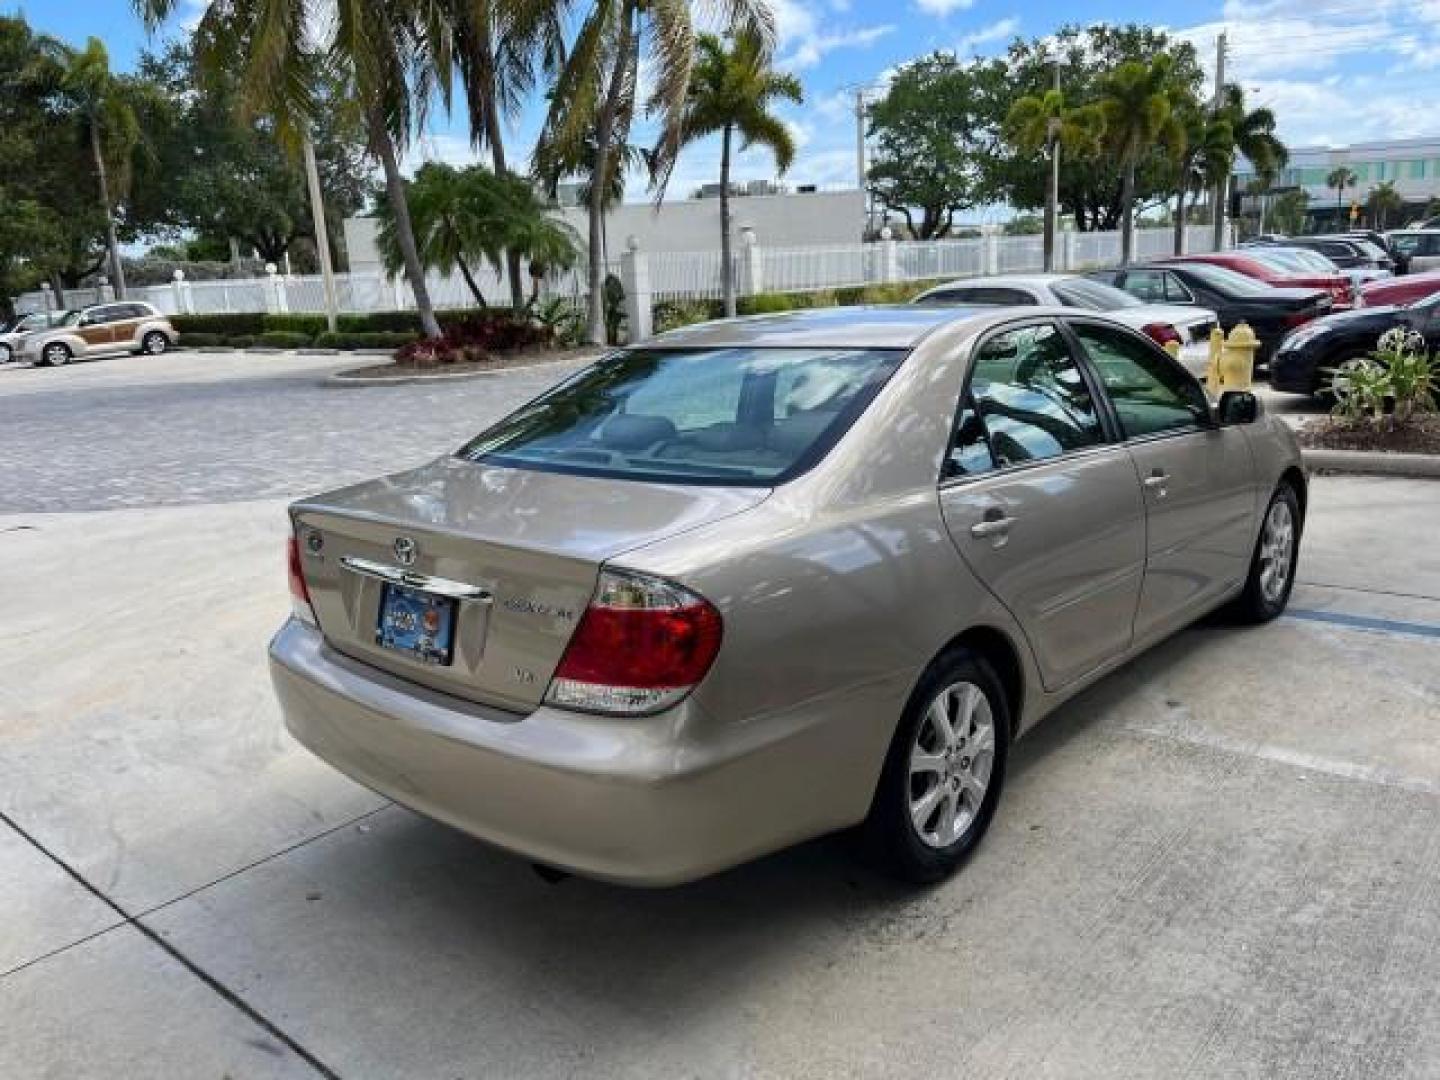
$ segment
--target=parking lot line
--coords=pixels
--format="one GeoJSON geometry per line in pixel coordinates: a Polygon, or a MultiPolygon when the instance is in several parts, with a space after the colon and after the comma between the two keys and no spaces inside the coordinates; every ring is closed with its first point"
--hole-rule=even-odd
{"type": "Polygon", "coordinates": [[[1440,638],[1440,625],[1409,622],[1334,612],[1307,609],[1289,608],[1284,616],[1303,620],[1328,623],[1354,628],[1378,631],[1383,633],[1413,635],[1440,638]]]}

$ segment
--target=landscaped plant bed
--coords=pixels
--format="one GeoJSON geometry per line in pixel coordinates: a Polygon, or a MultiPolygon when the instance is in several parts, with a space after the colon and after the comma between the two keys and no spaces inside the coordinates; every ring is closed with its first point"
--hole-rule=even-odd
{"type": "Polygon", "coordinates": [[[1379,425],[1369,420],[1355,421],[1332,417],[1316,418],[1301,426],[1296,435],[1303,448],[1313,449],[1414,454],[1440,454],[1440,416],[1428,415],[1413,418],[1391,431],[1383,421],[1379,425]]]}
{"type": "Polygon", "coordinates": [[[490,355],[480,360],[440,363],[418,364],[396,361],[343,371],[336,374],[338,379],[391,379],[404,380],[429,377],[437,378],[494,372],[503,370],[570,361],[587,361],[598,357],[603,350],[589,346],[585,347],[528,349],[490,355]]]}

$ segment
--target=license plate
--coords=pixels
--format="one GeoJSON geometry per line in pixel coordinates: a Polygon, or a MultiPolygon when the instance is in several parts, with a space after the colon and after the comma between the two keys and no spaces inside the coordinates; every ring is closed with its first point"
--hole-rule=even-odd
{"type": "Polygon", "coordinates": [[[452,663],[456,600],[394,584],[386,583],[382,593],[375,641],[381,646],[407,655],[424,663],[443,666],[452,663]]]}

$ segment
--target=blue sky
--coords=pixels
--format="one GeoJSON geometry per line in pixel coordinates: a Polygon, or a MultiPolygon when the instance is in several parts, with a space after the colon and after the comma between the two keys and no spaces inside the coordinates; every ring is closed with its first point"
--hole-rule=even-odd
{"type": "MultiPolygon", "coordinates": [[[[1246,87],[1252,101],[1269,104],[1278,114],[1282,135],[1292,146],[1341,144],[1372,139],[1440,135],[1440,0],[1265,0],[1160,6],[1128,0],[1060,4],[1052,0],[1020,5],[1008,0],[772,0],[780,30],[779,62],[803,79],[806,104],[782,110],[801,148],[787,181],[835,186],[855,183],[853,86],[877,84],[894,65],[938,47],[981,56],[1002,50],[1013,35],[1042,36],[1064,22],[1152,22],[1192,39],[1206,58],[1213,57],[1216,32],[1227,28],[1231,44],[1228,77],[1246,87]]],[[[117,68],[131,67],[147,39],[127,0],[46,0],[21,4],[0,0],[0,9],[23,12],[34,26],[75,44],[92,34],[105,40],[117,68]]],[[[440,116],[410,154],[412,164],[428,156],[458,162],[470,160],[463,119],[440,116]]],[[[677,170],[671,191],[679,195],[718,174],[718,144],[691,148],[677,170]]],[[[515,119],[511,140],[514,154],[529,150],[539,121],[538,107],[515,119]]],[[[765,155],[753,152],[739,162],[738,179],[771,178],[775,170],[765,155]]],[[[193,18],[207,0],[183,0],[183,17],[193,18]]]]}

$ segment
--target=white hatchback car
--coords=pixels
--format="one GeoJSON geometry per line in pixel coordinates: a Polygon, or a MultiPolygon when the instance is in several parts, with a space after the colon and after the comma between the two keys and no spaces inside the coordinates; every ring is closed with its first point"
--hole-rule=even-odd
{"type": "Polygon", "coordinates": [[[974,307],[1053,306],[1105,312],[1118,321],[1140,331],[1163,346],[1172,340],[1180,345],[1180,361],[1192,374],[1202,378],[1208,366],[1208,340],[1211,330],[1219,325],[1215,311],[1192,305],[1168,305],[1147,303],[1120,289],[1076,275],[1060,274],[992,276],[959,280],[936,286],[916,297],[911,303],[974,307]]]}
{"type": "Polygon", "coordinates": [[[178,334],[167,318],[150,304],[136,301],[119,301],[96,305],[70,312],[57,325],[28,334],[17,347],[17,357],[36,366],[62,366],[74,359],[86,359],[125,353],[159,354],[178,343],[178,334]]]}

